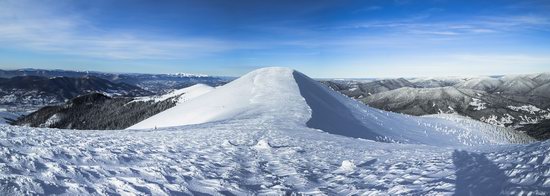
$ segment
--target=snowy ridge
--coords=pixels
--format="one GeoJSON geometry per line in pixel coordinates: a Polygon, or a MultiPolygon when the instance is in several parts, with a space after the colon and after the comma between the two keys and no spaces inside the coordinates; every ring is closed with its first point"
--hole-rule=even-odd
{"type": "MultiPolygon", "coordinates": [[[[286,119],[288,111],[274,106],[279,105],[291,110],[301,121],[306,121],[309,115],[307,105],[295,100],[303,100],[299,94],[297,85],[293,81],[292,70],[280,68],[273,68],[271,69],[257,70],[201,96],[160,113],[141,122],[128,129],[144,129],[158,127],[163,127],[187,125],[218,121],[234,118],[244,118],[243,116],[271,115],[280,117],[286,119]]],[[[297,121],[294,117],[290,122],[297,121]]]]}
{"type": "Polygon", "coordinates": [[[365,106],[331,90],[299,72],[285,68],[264,68],[252,72],[228,84],[218,88],[202,96],[162,112],[131,127],[128,129],[141,129],[198,124],[233,119],[248,118],[253,117],[267,121],[278,120],[274,123],[284,122],[296,126],[307,126],[335,134],[378,141],[438,145],[477,145],[489,143],[499,144],[512,142],[517,143],[531,141],[527,136],[508,130],[500,134],[512,135],[509,137],[491,137],[483,131],[465,128],[455,122],[447,120],[415,117],[387,112],[365,106]]]}

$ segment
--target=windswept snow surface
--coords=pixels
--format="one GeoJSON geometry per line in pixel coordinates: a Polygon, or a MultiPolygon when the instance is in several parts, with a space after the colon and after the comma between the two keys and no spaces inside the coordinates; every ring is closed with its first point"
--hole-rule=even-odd
{"type": "Polygon", "coordinates": [[[424,145],[386,143],[340,136],[321,132],[303,126],[299,127],[252,118],[152,130],[85,131],[29,128],[0,125],[0,195],[24,195],[48,193],[74,195],[80,194],[123,195],[135,194],[154,195],[198,195],[202,193],[214,195],[249,195],[253,194],[280,195],[291,192],[307,194],[346,195],[374,194],[387,195],[469,195],[494,195],[505,194],[518,195],[530,193],[541,196],[550,191],[550,142],[479,147],[439,147],[424,145]]]}
{"type": "MultiPolygon", "coordinates": [[[[280,195],[294,193],[309,195],[490,195],[543,195],[550,192],[550,141],[526,144],[509,144],[513,142],[527,142],[528,138],[484,123],[450,115],[443,116],[415,117],[385,112],[363,106],[319,85],[303,74],[282,68],[270,68],[255,71],[231,83],[177,106],[184,108],[164,114],[165,120],[154,123],[163,128],[107,131],[82,131],[20,127],[0,125],[0,195],[62,194],[73,195],[91,194],[128,195],[138,194],[147,195],[280,195]],[[200,117],[187,116],[191,112],[202,112],[200,117]],[[340,121],[353,125],[333,126],[340,121]],[[355,136],[347,127],[361,133],[355,136]]],[[[159,116],[151,119],[162,120],[159,116]]]]}

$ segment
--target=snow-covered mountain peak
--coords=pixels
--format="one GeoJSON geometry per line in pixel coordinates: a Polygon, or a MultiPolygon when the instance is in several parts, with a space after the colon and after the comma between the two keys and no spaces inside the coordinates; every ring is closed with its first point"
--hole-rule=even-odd
{"type": "Polygon", "coordinates": [[[288,113],[292,113],[294,117],[301,116],[298,118],[293,118],[293,121],[302,122],[306,121],[309,117],[309,113],[307,105],[303,103],[303,99],[300,94],[296,83],[293,77],[294,70],[286,68],[274,67],[264,68],[253,71],[231,82],[197,98],[167,110],[133,126],[129,129],[138,129],[175,126],[197,124],[216,121],[239,118],[245,118],[245,116],[277,116],[277,118],[284,118],[288,113]]]}
{"type": "Polygon", "coordinates": [[[292,69],[277,67],[270,67],[253,71],[227,84],[149,118],[129,128],[140,129],[198,124],[221,121],[247,120],[251,119],[260,126],[283,126],[289,129],[296,126],[307,127],[338,135],[387,142],[411,143],[435,145],[472,145],[490,143],[498,143],[519,142],[529,140],[522,135],[509,131],[466,126],[464,120],[458,121],[432,117],[416,117],[383,111],[369,107],[348,98],[324,86],[305,75],[292,69]]]}

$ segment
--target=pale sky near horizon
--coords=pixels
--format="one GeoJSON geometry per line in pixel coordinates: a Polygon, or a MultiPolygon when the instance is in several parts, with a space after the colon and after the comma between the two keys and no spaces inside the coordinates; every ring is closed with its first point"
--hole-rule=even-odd
{"type": "Polygon", "coordinates": [[[550,0],[527,0],[523,1],[501,0],[496,1],[404,0],[342,0],[295,0],[264,1],[256,0],[226,1],[222,0],[172,1],[121,0],[115,1],[102,0],[92,1],[60,0],[0,0],[0,69],[34,68],[49,69],[88,70],[109,72],[169,73],[178,72],[197,73],[213,75],[238,76],[260,67],[273,66],[291,67],[314,77],[325,78],[409,77],[424,76],[463,76],[516,74],[550,72],[550,0]]]}

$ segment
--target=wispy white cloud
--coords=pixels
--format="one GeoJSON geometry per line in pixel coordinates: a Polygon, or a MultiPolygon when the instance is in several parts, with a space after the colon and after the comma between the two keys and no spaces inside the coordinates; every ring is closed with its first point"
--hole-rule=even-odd
{"type": "MultiPolygon", "coordinates": [[[[169,38],[131,29],[112,31],[96,27],[83,17],[76,14],[71,14],[71,10],[62,10],[51,5],[58,5],[59,1],[1,0],[0,5],[0,45],[44,52],[50,52],[96,58],[109,59],[179,59],[207,55],[232,49],[239,45],[222,40],[207,38],[169,38]]],[[[66,9],[68,7],[58,6],[66,9]]]]}
{"type": "Polygon", "coordinates": [[[394,32],[413,34],[420,34],[435,35],[452,36],[477,34],[496,33],[515,32],[525,30],[537,30],[550,31],[550,19],[544,16],[530,15],[504,16],[494,17],[496,16],[482,16],[460,20],[440,22],[427,20],[430,15],[420,15],[422,16],[408,18],[399,20],[368,21],[332,27],[338,29],[379,29],[394,32]]]}
{"type": "Polygon", "coordinates": [[[550,57],[546,56],[537,55],[517,54],[459,54],[455,55],[451,55],[450,58],[461,62],[466,62],[478,64],[495,65],[522,65],[545,64],[550,65],[550,57]]]}

